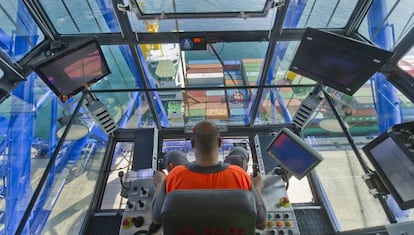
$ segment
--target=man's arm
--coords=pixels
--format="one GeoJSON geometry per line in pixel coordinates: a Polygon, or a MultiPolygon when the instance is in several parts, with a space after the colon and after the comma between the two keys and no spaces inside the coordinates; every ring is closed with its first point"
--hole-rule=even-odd
{"type": "Polygon", "coordinates": [[[161,212],[164,201],[166,194],[166,193],[165,173],[156,171],[154,174],[154,181],[155,191],[153,199],[152,204],[151,210],[153,223],[158,224],[162,223],[161,222],[161,212]]]}
{"type": "Polygon", "coordinates": [[[255,197],[257,215],[256,216],[256,228],[262,230],[266,228],[267,224],[267,210],[264,203],[262,198],[263,182],[260,176],[253,177],[251,190],[252,191],[255,197]]]}

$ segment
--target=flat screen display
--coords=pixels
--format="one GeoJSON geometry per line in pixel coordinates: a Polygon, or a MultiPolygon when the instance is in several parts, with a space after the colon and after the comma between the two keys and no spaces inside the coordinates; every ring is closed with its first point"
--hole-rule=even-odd
{"type": "Polygon", "coordinates": [[[406,151],[403,150],[404,147],[396,140],[386,133],[381,135],[362,148],[366,155],[373,165],[379,177],[398,204],[401,209],[408,209],[414,207],[414,165],[406,151]]]}
{"type": "Polygon", "coordinates": [[[287,128],[283,128],[275,137],[270,143],[268,147],[266,148],[269,155],[284,168],[287,170],[297,178],[300,179],[307,175],[313,168],[323,160],[323,157],[315,150],[310,146],[305,143],[301,138],[287,128]]]}
{"type": "Polygon", "coordinates": [[[369,78],[377,72],[394,53],[357,40],[321,30],[307,28],[291,64],[289,70],[313,80],[322,85],[328,86],[349,95],[353,95],[369,78]]]}
{"type": "Polygon", "coordinates": [[[157,165],[158,145],[158,130],[155,128],[140,128],[135,131],[134,138],[134,150],[132,166],[132,171],[136,171],[144,169],[151,169],[156,170],[157,165]]]}
{"type": "Polygon", "coordinates": [[[60,99],[62,102],[82,91],[91,84],[96,82],[110,73],[110,71],[104,56],[101,50],[100,46],[96,40],[89,40],[87,41],[73,45],[63,51],[49,57],[39,63],[33,65],[33,69],[40,77],[60,99]]]}

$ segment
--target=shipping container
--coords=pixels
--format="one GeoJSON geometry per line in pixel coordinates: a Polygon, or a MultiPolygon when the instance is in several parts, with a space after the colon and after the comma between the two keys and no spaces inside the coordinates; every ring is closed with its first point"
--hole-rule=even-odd
{"type": "Polygon", "coordinates": [[[207,103],[207,107],[208,111],[210,109],[227,109],[227,104],[224,102],[215,102],[211,103],[207,103]]]}
{"type": "Polygon", "coordinates": [[[187,66],[191,65],[196,64],[220,64],[220,61],[218,60],[189,60],[187,64],[189,65],[187,66]]]}
{"type": "Polygon", "coordinates": [[[223,90],[207,90],[206,93],[207,98],[209,96],[223,96],[225,95],[225,91],[223,90]]]}
{"type": "Polygon", "coordinates": [[[205,97],[206,95],[206,94],[205,90],[188,90],[186,94],[193,97],[205,97]]]}
{"type": "Polygon", "coordinates": [[[207,104],[205,103],[191,103],[193,104],[188,104],[188,109],[205,109],[207,108],[207,104]]]}
{"type": "Polygon", "coordinates": [[[207,102],[225,102],[225,96],[207,96],[207,102]]]}
{"type": "Polygon", "coordinates": [[[206,109],[189,109],[191,110],[186,110],[185,112],[185,116],[188,116],[193,117],[191,116],[198,117],[205,117],[207,112],[206,109]]]}

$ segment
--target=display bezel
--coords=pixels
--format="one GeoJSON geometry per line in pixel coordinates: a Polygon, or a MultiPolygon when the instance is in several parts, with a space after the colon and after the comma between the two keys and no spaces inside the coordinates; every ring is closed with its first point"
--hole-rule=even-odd
{"type": "Polygon", "coordinates": [[[289,70],[313,80],[322,85],[328,86],[351,96],[368,80],[391,58],[394,53],[355,39],[330,32],[311,28],[307,28],[290,66],[289,70]]]}
{"type": "Polygon", "coordinates": [[[297,135],[287,128],[282,128],[275,136],[269,144],[266,149],[267,153],[282,167],[297,178],[297,179],[301,179],[308,174],[323,160],[322,156],[302,139],[297,135]],[[304,170],[299,171],[295,169],[289,163],[286,159],[292,157],[298,159],[298,155],[296,156],[290,156],[291,153],[295,153],[294,148],[305,155],[299,155],[299,157],[307,157],[301,160],[312,161],[305,168],[304,170]],[[280,153],[280,150],[276,149],[278,146],[278,142],[281,138],[285,138],[292,143],[291,145],[286,143],[280,146],[284,147],[283,152],[284,153],[280,153]],[[278,156],[281,154],[289,155],[289,156],[278,156]],[[293,149],[288,147],[292,147],[292,144],[295,145],[293,149]]]}
{"type": "Polygon", "coordinates": [[[35,63],[30,67],[37,73],[44,83],[56,94],[59,99],[63,102],[74,96],[94,83],[111,73],[109,67],[99,43],[95,38],[92,38],[75,43],[64,49],[52,55],[47,57],[39,62],[35,63]],[[65,73],[66,76],[57,76],[58,73],[64,74],[63,71],[76,63],[88,63],[87,56],[92,56],[96,57],[99,61],[94,63],[100,63],[100,69],[97,74],[90,73],[91,76],[84,78],[78,83],[74,83],[74,78],[65,73]],[[52,76],[55,80],[51,80],[52,76]],[[69,83],[72,87],[68,87],[69,83]]]}
{"type": "MultiPolygon", "coordinates": [[[[389,168],[391,164],[381,165],[378,159],[381,156],[376,156],[372,151],[374,148],[380,146],[382,143],[385,147],[385,149],[391,149],[390,141],[392,141],[395,145],[401,151],[402,157],[407,160],[406,163],[401,165],[405,168],[414,168],[414,164],[411,159],[406,149],[398,139],[392,132],[392,129],[382,134],[366,145],[362,147],[362,149],[369,160],[372,164],[375,169],[376,173],[385,187],[388,191],[393,197],[401,209],[407,209],[414,208],[414,192],[412,195],[411,199],[405,198],[402,196],[397,187],[391,180],[389,174],[385,172],[384,168],[389,168]],[[410,166],[407,166],[407,163],[410,163],[410,166]]],[[[392,164],[396,164],[398,161],[392,159],[392,164]]]]}

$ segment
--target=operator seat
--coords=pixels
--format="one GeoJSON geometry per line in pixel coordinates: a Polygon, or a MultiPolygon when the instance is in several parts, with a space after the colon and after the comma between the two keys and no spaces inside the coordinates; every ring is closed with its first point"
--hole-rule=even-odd
{"type": "Polygon", "coordinates": [[[162,208],[162,213],[163,235],[193,235],[216,234],[222,234],[247,235],[254,234],[256,221],[256,214],[255,199],[253,193],[247,190],[238,190],[227,189],[223,190],[176,190],[167,194],[162,208]]]}

